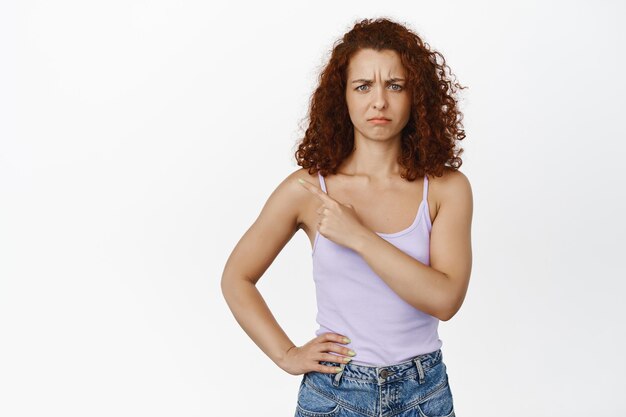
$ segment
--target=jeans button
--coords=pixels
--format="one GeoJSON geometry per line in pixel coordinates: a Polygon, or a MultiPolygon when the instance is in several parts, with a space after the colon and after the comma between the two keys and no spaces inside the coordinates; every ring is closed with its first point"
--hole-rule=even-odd
{"type": "Polygon", "coordinates": [[[389,374],[388,370],[384,369],[380,372],[380,377],[382,378],[386,378],[390,375],[389,374]]]}

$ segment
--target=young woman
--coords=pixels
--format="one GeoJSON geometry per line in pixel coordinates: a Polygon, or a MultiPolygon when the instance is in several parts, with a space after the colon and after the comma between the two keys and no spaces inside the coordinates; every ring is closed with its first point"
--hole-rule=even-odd
{"type": "Polygon", "coordinates": [[[302,375],[295,416],[407,416],[438,417],[454,415],[452,396],[437,330],[439,321],[449,321],[461,307],[468,287],[472,261],[471,243],[472,193],[468,178],[458,170],[462,162],[456,144],[465,137],[454,93],[461,86],[446,78],[444,58],[403,25],[383,18],[358,22],[335,46],[329,61],[321,75],[310,106],[309,125],[295,155],[301,168],[289,175],[270,196],[257,219],[236,245],[226,264],[222,280],[222,292],[237,321],[258,346],[281,368],[292,375],[302,375]],[[316,336],[302,346],[295,345],[280,328],[255,285],[280,251],[300,228],[306,233],[312,245],[313,269],[318,308],[316,336]]]}

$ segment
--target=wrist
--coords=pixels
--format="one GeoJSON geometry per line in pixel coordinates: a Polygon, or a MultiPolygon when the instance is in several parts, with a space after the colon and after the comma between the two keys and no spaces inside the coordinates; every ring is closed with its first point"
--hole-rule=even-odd
{"type": "Polygon", "coordinates": [[[361,255],[363,254],[363,250],[370,244],[373,238],[377,238],[378,236],[377,234],[370,230],[365,227],[363,227],[359,233],[355,235],[354,242],[351,248],[356,252],[361,255]]]}
{"type": "Polygon", "coordinates": [[[282,353],[282,355],[276,360],[277,365],[282,368],[285,361],[291,349],[293,349],[297,347],[294,345],[292,345],[282,353]]]}

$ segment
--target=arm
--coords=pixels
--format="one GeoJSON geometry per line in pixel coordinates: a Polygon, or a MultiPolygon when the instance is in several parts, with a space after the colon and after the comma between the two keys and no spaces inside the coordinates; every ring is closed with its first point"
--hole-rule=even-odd
{"type": "Polygon", "coordinates": [[[236,320],[246,333],[273,362],[280,366],[285,354],[294,344],[279,325],[256,287],[256,283],[271,264],[277,255],[298,230],[299,207],[304,206],[306,199],[295,181],[297,170],[281,183],[270,196],[256,220],[236,245],[226,263],[221,280],[221,287],[223,295],[236,320]]]}
{"type": "Polygon", "coordinates": [[[375,233],[364,228],[355,239],[352,249],[359,253],[374,271],[404,300],[416,308],[442,320],[446,321],[453,317],[462,305],[469,283],[472,262],[471,239],[471,221],[473,209],[471,185],[463,173],[456,171],[443,176],[438,191],[440,196],[441,204],[431,231],[430,252],[430,266],[423,264],[405,253],[375,233]]]}

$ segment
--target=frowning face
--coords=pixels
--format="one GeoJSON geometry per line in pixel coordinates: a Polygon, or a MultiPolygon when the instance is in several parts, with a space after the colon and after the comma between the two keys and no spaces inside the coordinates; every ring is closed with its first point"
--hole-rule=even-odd
{"type": "Polygon", "coordinates": [[[356,141],[358,135],[361,139],[378,140],[400,140],[401,132],[410,118],[411,102],[409,94],[406,90],[406,74],[398,53],[393,50],[385,50],[361,49],[352,56],[349,63],[347,74],[346,98],[349,114],[354,127],[356,141]]]}

